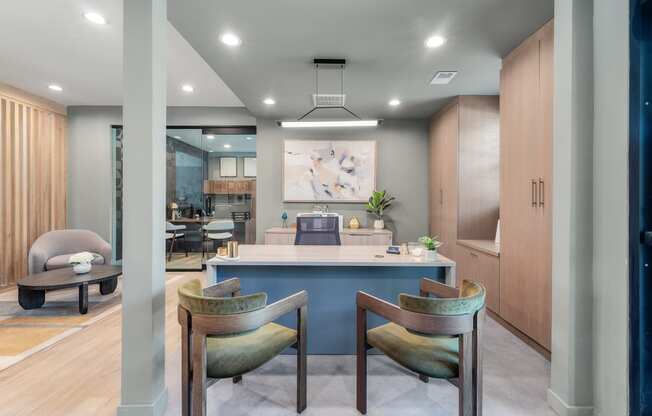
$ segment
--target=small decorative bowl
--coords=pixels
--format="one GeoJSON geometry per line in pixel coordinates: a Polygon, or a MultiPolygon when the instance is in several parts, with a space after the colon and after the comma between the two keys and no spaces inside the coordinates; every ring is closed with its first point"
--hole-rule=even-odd
{"type": "Polygon", "coordinates": [[[90,263],[78,263],[73,266],[73,271],[77,274],[84,274],[90,272],[92,268],[92,264],[90,263]]]}

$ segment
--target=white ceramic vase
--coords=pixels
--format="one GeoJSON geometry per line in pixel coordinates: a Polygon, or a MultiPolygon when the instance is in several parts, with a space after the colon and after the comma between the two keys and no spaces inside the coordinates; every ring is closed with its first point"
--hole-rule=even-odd
{"type": "Polygon", "coordinates": [[[374,229],[379,230],[385,229],[384,228],[384,220],[380,219],[381,220],[374,220],[374,229]]]}
{"type": "Polygon", "coordinates": [[[425,260],[428,261],[435,261],[437,257],[437,251],[435,250],[425,250],[425,260]]]}
{"type": "Polygon", "coordinates": [[[76,264],[73,267],[73,271],[77,274],[84,274],[90,272],[92,268],[92,264],[90,262],[86,263],[82,263],[76,264]]]}

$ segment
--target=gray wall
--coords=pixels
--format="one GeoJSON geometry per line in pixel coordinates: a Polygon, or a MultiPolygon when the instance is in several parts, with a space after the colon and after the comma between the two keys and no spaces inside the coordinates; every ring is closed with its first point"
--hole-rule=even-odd
{"type": "Polygon", "coordinates": [[[593,343],[592,318],[593,314],[592,297],[593,261],[592,245],[593,215],[592,185],[593,177],[593,19],[592,0],[555,0],[555,67],[553,165],[553,211],[552,314],[551,381],[547,400],[559,415],[591,415],[593,410],[593,384],[586,381],[593,379],[592,347],[593,343]]]}
{"type": "Polygon", "coordinates": [[[628,164],[629,54],[629,2],[621,0],[594,0],[594,118],[593,189],[594,223],[593,266],[593,333],[594,397],[595,415],[602,416],[627,415],[628,379],[628,189],[628,164]]]}
{"type": "MultiPolygon", "coordinates": [[[[376,140],[378,145],[377,188],[386,190],[398,199],[388,212],[385,226],[395,232],[395,242],[413,241],[428,232],[428,123],[424,120],[386,120],[384,124],[377,128],[343,129],[344,130],[283,129],[277,126],[275,121],[259,119],[257,129],[257,169],[258,173],[257,190],[257,238],[259,243],[264,241],[264,231],[271,227],[281,225],[281,214],[286,209],[290,218],[289,222],[294,222],[296,213],[310,211],[314,204],[298,203],[284,203],[282,192],[282,152],[284,139],[376,140]]],[[[331,212],[337,212],[343,214],[347,223],[352,215],[357,216],[363,226],[371,225],[371,218],[366,212],[363,204],[330,203],[329,207],[331,212]]]]}
{"type": "MultiPolygon", "coordinates": [[[[112,154],[110,125],[115,124],[122,124],[122,108],[118,106],[69,106],[68,111],[69,180],[68,191],[68,223],[70,228],[83,228],[93,230],[109,241],[111,240],[112,190],[111,175],[111,166],[112,154]]],[[[167,124],[173,126],[193,125],[204,126],[255,125],[257,120],[245,109],[237,107],[216,108],[212,107],[168,107],[167,116],[167,124]]]]}

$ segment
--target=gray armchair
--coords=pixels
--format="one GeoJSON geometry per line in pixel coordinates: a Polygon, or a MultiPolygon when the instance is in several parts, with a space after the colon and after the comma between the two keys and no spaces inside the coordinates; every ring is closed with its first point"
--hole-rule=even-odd
{"type": "Polygon", "coordinates": [[[70,267],[68,260],[70,256],[79,252],[87,251],[95,254],[98,256],[93,262],[93,264],[110,264],[112,257],[112,247],[97,234],[88,230],[57,230],[48,232],[37,238],[30,249],[28,257],[28,273],[32,274],[55,269],[70,267]]]}

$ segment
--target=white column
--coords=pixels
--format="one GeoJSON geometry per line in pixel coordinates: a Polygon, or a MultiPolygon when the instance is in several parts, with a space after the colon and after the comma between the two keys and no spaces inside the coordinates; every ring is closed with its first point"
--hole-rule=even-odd
{"type": "Polygon", "coordinates": [[[124,170],[123,279],[121,404],[118,408],[118,416],[163,415],[167,404],[167,391],[165,385],[165,266],[164,262],[165,192],[166,59],[167,0],[124,0],[124,71],[123,78],[124,100],[123,112],[124,132],[124,170]]]}
{"type": "Polygon", "coordinates": [[[593,414],[593,373],[592,369],[593,345],[592,315],[593,207],[592,193],[593,169],[593,0],[555,0],[555,66],[553,164],[553,241],[551,382],[548,394],[548,403],[561,416],[588,416],[593,414]]]}

